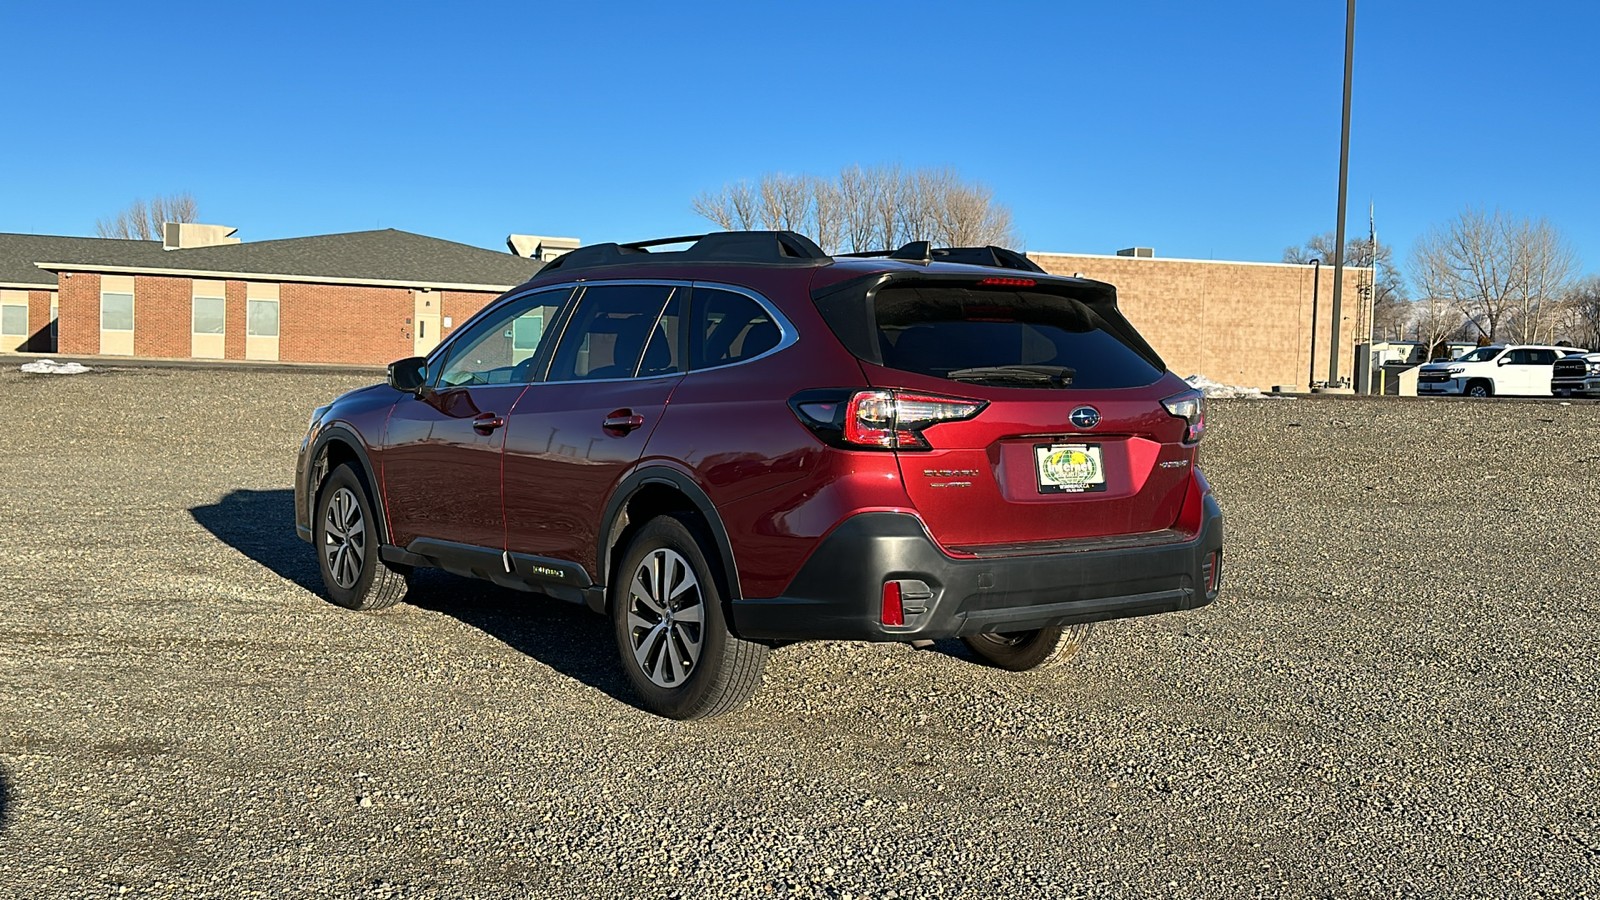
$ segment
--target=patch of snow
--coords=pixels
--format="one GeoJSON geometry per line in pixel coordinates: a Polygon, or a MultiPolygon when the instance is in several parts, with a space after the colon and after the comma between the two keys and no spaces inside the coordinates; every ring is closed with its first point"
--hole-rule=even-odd
{"type": "Polygon", "coordinates": [[[1201,391],[1206,398],[1214,398],[1265,399],[1262,391],[1256,388],[1233,386],[1213,381],[1202,375],[1192,375],[1184,380],[1196,389],[1201,391]]]}
{"type": "Polygon", "coordinates": [[[38,360],[38,361],[22,364],[20,368],[22,372],[33,374],[62,375],[73,375],[91,372],[90,368],[76,362],[58,362],[54,360],[38,360]]]}

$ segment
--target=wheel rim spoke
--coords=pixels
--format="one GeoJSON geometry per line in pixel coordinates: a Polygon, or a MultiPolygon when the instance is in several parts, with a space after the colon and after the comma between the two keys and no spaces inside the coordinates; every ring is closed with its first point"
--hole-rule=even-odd
{"type": "Polygon", "coordinates": [[[647,672],[651,671],[651,665],[649,661],[652,647],[658,642],[658,638],[664,629],[658,624],[649,628],[642,637],[638,639],[634,649],[635,658],[642,670],[647,672]]]}

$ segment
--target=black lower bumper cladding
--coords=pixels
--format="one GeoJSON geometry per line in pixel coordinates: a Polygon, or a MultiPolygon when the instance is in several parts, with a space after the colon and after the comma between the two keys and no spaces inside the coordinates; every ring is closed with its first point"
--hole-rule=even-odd
{"type": "Polygon", "coordinates": [[[1023,631],[1052,626],[1153,614],[1200,607],[1214,599],[1220,571],[1208,594],[1205,563],[1209,555],[1222,549],[1223,521],[1217,502],[1207,493],[1201,528],[1194,537],[1140,546],[1076,549],[1056,553],[955,559],[941,552],[915,517],[901,513],[866,513],[851,518],[827,536],[780,598],[739,600],[732,604],[735,631],[745,639],[903,641],[937,639],[988,632],[1023,631]],[[903,626],[886,626],[880,621],[883,584],[890,580],[925,583],[933,596],[906,607],[903,626]]]}

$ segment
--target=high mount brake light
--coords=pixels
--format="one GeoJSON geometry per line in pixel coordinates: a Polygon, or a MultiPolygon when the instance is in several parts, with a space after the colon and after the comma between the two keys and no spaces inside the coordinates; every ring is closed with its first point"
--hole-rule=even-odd
{"type": "Polygon", "coordinates": [[[974,418],[989,404],[985,401],[898,390],[856,390],[839,389],[806,391],[791,398],[790,405],[796,415],[826,443],[848,449],[928,450],[932,447],[922,434],[922,430],[937,424],[974,418]]]}
{"type": "Polygon", "coordinates": [[[979,285],[984,286],[1027,287],[1033,287],[1037,284],[1036,279],[994,276],[981,279],[979,285]]]}
{"type": "Polygon", "coordinates": [[[1191,445],[1198,443],[1204,435],[1205,427],[1204,394],[1197,390],[1192,390],[1163,400],[1162,404],[1170,415],[1185,420],[1186,424],[1183,443],[1191,445]]]}

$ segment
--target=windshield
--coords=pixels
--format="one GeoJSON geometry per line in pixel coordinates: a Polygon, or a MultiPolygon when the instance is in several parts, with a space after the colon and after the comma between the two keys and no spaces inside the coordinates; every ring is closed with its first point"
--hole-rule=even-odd
{"type": "Polygon", "coordinates": [[[1492,360],[1500,354],[1504,348],[1491,346],[1478,348],[1462,356],[1456,358],[1454,361],[1461,362],[1475,362],[1488,361],[1492,360]]]}

